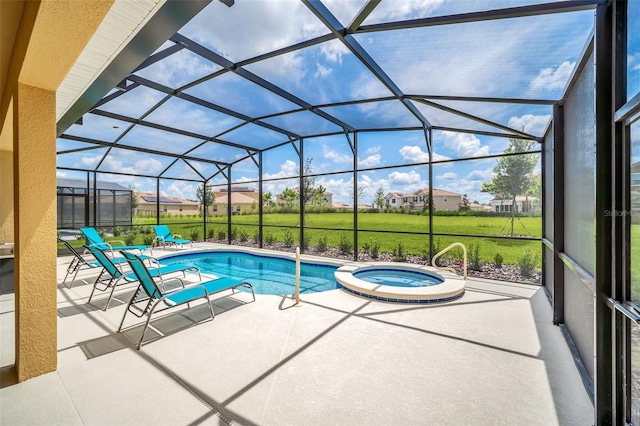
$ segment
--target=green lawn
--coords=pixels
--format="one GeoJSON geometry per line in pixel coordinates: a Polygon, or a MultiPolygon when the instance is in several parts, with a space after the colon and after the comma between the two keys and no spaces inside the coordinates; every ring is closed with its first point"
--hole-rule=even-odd
{"type": "MultiPolygon", "coordinates": [[[[492,262],[498,252],[507,264],[517,264],[526,250],[530,250],[536,258],[536,263],[540,266],[541,243],[537,241],[515,240],[507,240],[487,237],[509,234],[510,230],[510,218],[501,217],[451,216],[433,216],[433,231],[439,233],[470,234],[483,236],[479,237],[434,236],[434,249],[439,250],[454,242],[462,242],[469,248],[474,244],[479,244],[479,255],[482,260],[492,262]]],[[[360,213],[358,217],[358,243],[360,250],[365,243],[371,244],[376,242],[380,244],[380,251],[393,252],[401,242],[404,250],[407,254],[423,255],[428,249],[429,235],[368,232],[378,230],[408,232],[429,232],[428,216],[424,216],[387,213],[360,213]]],[[[305,224],[307,228],[326,228],[345,229],[333,231],[306,229],[305,234],[308,242],[312,245],[317,245],[320,237],[326,237],[329,246],[338,247],[341,239],[353,242],[353,213],[314,213],[306,215],[305,224]]],[[[299,226],[299,214],[267,214],[263,216],[265,242],[269,239],[282,242],[289,236],[295,245],[299,244],[298,230],[285,228],[299,226]]],[[[162,223],[170,225],[172,232],[180,234],[185,238],[190,238],[196,229],[201,239],[204,233],[202,223],[195,223],[201,218],[186,218],[172,217],[162,219],[162,223]]],[[[252,239],[257,233],[258,215],[238,215],[232,217],[232,228],[239,238],[252,239]]],[[[514,234],[536,237],[541,237],[541,218],[515,218],[514,234]]],[[[212,217],[207,226],[208,231],[213,228],[216,236],[227,230],[226,217],[212,217]]],[[[135,225],[151,225],[155,223],[155,218],[135,218],[135,225]]],[[[455,248],[450,256],[456,256],[460,253],[455,248]]]]}

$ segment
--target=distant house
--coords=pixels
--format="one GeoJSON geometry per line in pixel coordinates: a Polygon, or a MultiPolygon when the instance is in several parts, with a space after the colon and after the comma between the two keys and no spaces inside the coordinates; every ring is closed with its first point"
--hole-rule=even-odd
{"type": "Polygon", "coordinates": [[[492,211],[492,207],[489,205],[483,205],[475,203],[470,202],[469,205],[470,210],[473,211],[492,211]]]}
{"type": "Polygon", "coordinates": [[[138,200],[138,206],[135,211],[136,215],[141,216],[151,216],[155,217],[159,202],[159,208],[160,214],[169,214],[173,215],[177,214],[190,215],[198,215],[200,206],[199,202],[187,200],[170,196],[162,195],[158,198],[157,193],[141,192],[137,192],[138,200]]]}
{"type": "Polygon", "coordinates": [[[213,213],[215,215],[227,215],[227,207],[230,202],[232,214],[238,214],[244,211],[252,210],[252,209],[257,211],[257,205],[259,201],[259,192],[256,188],[245,186],[233,185],[235,186],[231,186],[231,195],[229,198],[228,187],[218,188],[214,191],[215,198],[212,206],[208,208],[209,213],[213,213]]]}
{"type": "MultiPolygon", "coordinates": [[[[540,201],[537,197],[529,196],[517,196],[515,204],[515,212],[523,213],[530,212],[541,212],[541,205],[540,201]]],[[[491,211],[498,213],[510,213],[512,208],[512,198],[495,198],[491,200],[491,211]]]]}
{"type": "MultiPolygon", "coordinates": [[[[429,188],[424,188],[411,193],[389,192],[385,197],[385,201],[386,205],[393,209],[398,209],[403,207],[412,210],[421,210],[428,206],[429,194],[429,188]]],[[[462,202],[462,194],[460,194],[444,190],[433,188],[433,205],[436,211],[458,211],[462,202]]]]}
{"type": "MultiPolygon", "coordinates": [[[[337,209],[346,210],[353,210],[353,205],[349,204],[345,204],[341,202],[337,201],[332,202],[332,207],[337,209]]],[[[360,204],[357,206],[358,210],[365,210],[371,208],[371,206],[369,205],[364,204],[360,204]]]]}
{"type": "MultiPolygon", "coordinates": [[[[334,194],[328,191],[325,191],[322,200],[316,205],[322,207],[333,206],[333,202],[332,198],[334,194]]],[[[292,201],[288,201],[284,199],[283,193],[281,193],[276,195],[276,204],[286,204],[292,202],[294,206],[299,205],[299,197],[297,197],[292,201]]],[[[291,189],[297,194],[299,194],[300,189],[298,187],[291,189]]]]}

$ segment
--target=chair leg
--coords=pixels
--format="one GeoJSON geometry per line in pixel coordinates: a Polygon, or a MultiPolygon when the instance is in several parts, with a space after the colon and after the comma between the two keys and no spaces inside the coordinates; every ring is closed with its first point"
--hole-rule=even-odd
{"type": "Polygon", "coordinates": [[[159,301],[157,301],[152,307],[149,312],[139,341],[137,346],[137,350],[140,350],[146,330],[147,329],[150,322],[151,317],[156,307],[159,303],[159,301]]]}
{"type": "Polygon", "coordinates": [[[127,314],[130,310],[130,308],[136,298],[137,295],[140,290],[140,285],[133,295],[128,303],[121,321],[119,326],[116,332],[120,332],[124,323],[125,318],[127,314]]]}
{"type": "Polygon", "coordinates": [[[70,289],[73,284],[75,281],[80,269],[82,265],[77,265],[76,269],[75,267],[75,272],[71,281],[69,284],[68,288],[70,289]]]}
{"type": "Polygon", "coordinates": [[[67,287],[67,288],[71,288],[71,286],[72,286],[78,271],[79,270],[81,265],[80,265],[78,260],[74,258],[69,265],[65,276],[62,282],[63,285],[66,281],[69,275],[73,272],[75,272],[74,278],[71,281],[67,287]]]}
{"type": "MultiPolygon", "coordinates": [[[[105,311],[107,310],[111,301],[112,300],[115,289],[118,283],[122,277],[120,279],[119,277],[116,281],[112,283],[112,287],[106,304],[104,308],[102,309],[105,311]]],[[[110,280],[113,281],[113,280],[114,279],[110,280]]]]}

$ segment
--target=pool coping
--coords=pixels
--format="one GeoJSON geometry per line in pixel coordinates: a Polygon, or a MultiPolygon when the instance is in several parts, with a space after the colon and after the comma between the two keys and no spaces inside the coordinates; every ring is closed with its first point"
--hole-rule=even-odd
{"type": "Polygon", "coordinates": [[[448,271],[440,270],[430,266],[391,262],[353,262],[338,268],[334,275],[339,284],[348,291],[358,295],[384,301],[412,303],[434,303],[454,300],[464,295],[466,281],[462,277],[448,271]],[[403,287],[378,284],[365,281],[354,276],[354,272],[359,272],[378,269],[390,269],[413,272],[421,272],[442,278],[443,282],[436,285],[420,287],[403,287]]]}
{"type": "MultiPolygon", "coordinates": [[[[466,282],[462,277],[452,272],[424,265],[395,262],[376,262],[354,261],[342,259],[335,259],[300,253],[300,259],[302,263],[311,263],[323,266],[332,266],[338,268],[334,274],[339,288],[356,295],[387,302],[404,303],[438,303],[454,300],[463,296],[466,282]],[[403,287],[375,284],[359,279],[352,274],[356,271],[364,271],[370,269],[393,269],[426,273],[437,276],[443,279],[443,283],[431,286],[419,287],[403,287]]],[[[240,252],[262,257],[276,257],[295,261],[296,253],[278,251],[273,249],[221,245],[217,247],[202,249],[196,249],[178,253],[172,253],[160,258],[178,258],[182,256],[211,252],[240,252]]]]}

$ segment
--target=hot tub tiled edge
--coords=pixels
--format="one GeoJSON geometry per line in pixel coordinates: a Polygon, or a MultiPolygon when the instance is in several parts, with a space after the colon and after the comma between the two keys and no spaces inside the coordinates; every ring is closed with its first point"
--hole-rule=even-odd
{"type": "Polygon", "coordinates": [[[432,267],[391,262],[380,262],[372,263],[356,262],[340,267],[335,273],[336,280],[345,290],[357,295],[388,302],[403,303],[439,303],[454,300],[464,295],[465,279],[453,273],[436,269],[432,267]],[[359,279],[353,275],[354,272],[380,268],[407,271],[423,272],[440,277],[445,281],[441,284],[425,287],[400,287],[375,284],[359,279]]]}

